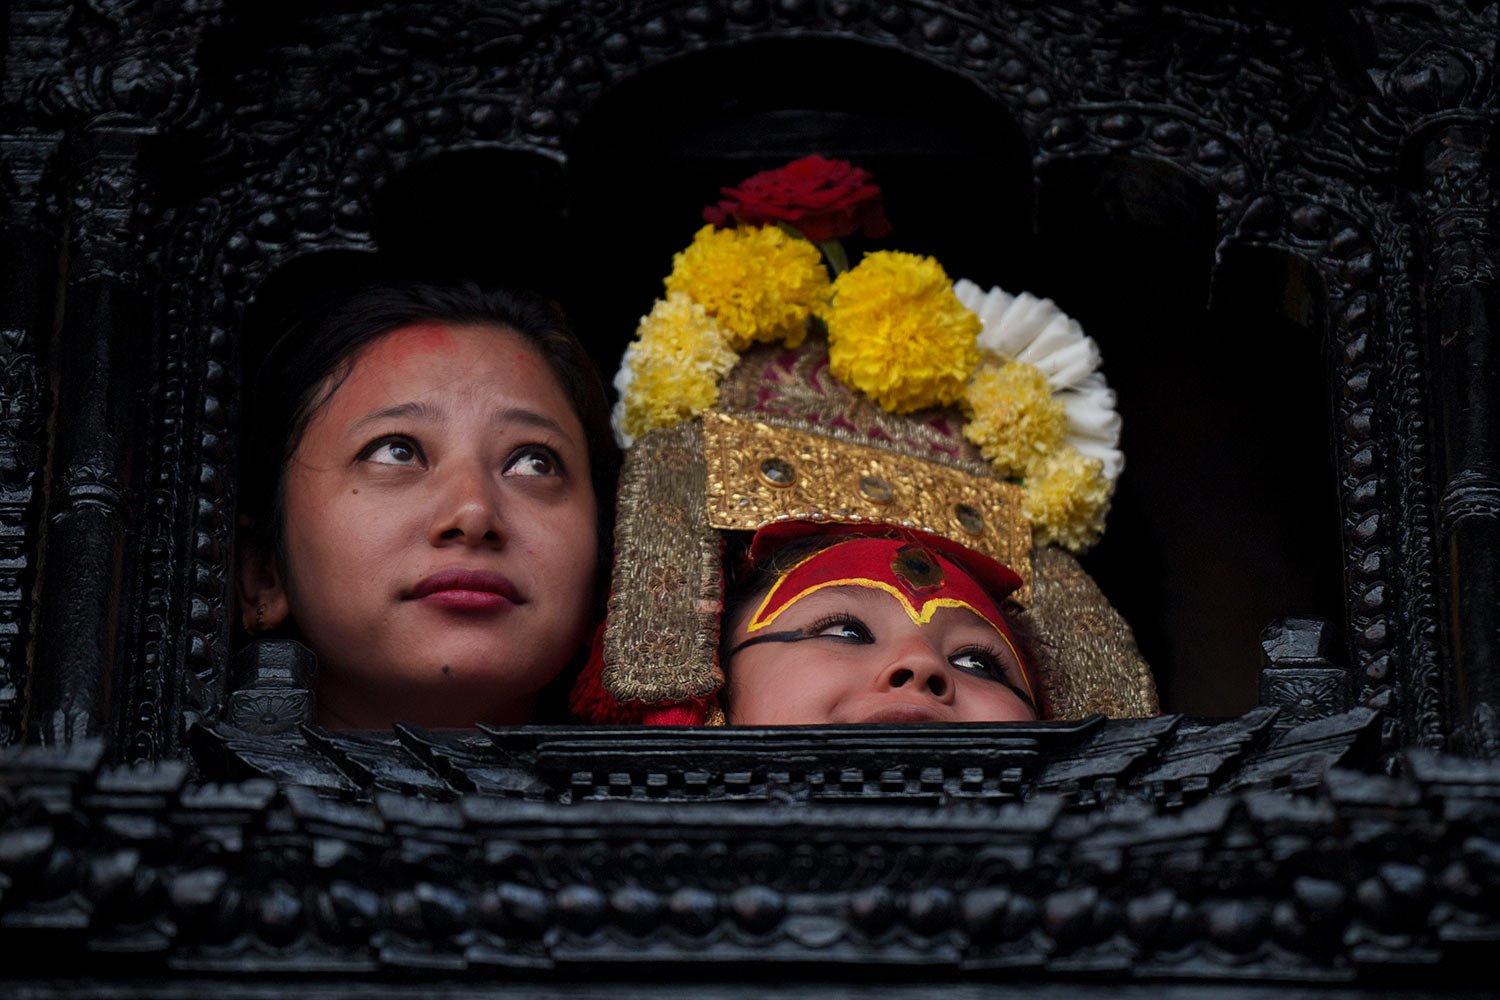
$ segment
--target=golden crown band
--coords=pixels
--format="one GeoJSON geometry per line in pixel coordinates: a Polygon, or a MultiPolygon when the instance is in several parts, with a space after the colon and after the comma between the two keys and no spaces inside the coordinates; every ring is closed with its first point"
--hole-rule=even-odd
{"type": "Polygon", "coordinates": [[[753,531],[776,521],[803,520],[842,524],[894,525],[937,535],[977,551],[1013,569],[1025,583],[1010,598],[1025,607],[1031,603],[1031,528],[1023,513],[1021,487],[990,476],[848,440],[778,426],[725,413],[709,412],[703,416],[703,451],[706,464],[708,521],[715,529],[753,531]]]}

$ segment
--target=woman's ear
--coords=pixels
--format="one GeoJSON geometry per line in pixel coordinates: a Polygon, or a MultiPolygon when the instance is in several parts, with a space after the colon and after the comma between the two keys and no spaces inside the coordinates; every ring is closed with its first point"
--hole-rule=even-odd
{"type": "MultiPolygon", "coordinates": [[[[277,628],[288,618],[290,609],[285,582],[284,568],[279,557],[273,553],[267,553],[248,540],[242,540],[238,554],[237,586],[241,607],[242,624],[247,634],[256,635],[277,628]]],[[[241,527],[242,539],[253,531],[252,526],[242,521],[241,527]]]]}

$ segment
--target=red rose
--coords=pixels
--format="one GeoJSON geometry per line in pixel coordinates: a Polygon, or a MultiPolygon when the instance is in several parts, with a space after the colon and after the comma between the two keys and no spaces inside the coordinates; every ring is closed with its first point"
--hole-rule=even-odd
{"type": "Polygon", "coordinates": [[[756,225],[786,223],[814,242],[837,240],[861,229],[867,237],[878,238],[888,234],[890,226],[884,215],[881,192],[868,172],[847,162],[810,155],[780,168],[755,174],[736,187],[721,188],[724,200],[703,210],[704,220],[716,226],[726,226],[731,217],[743,224],[756,225]]]}

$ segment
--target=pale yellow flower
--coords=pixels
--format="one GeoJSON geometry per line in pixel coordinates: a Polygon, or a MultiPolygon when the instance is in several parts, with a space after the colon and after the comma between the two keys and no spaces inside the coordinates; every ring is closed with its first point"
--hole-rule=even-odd
{"type": "Polygon", "coordinates": [[[1064,440],[1086,455],[1102,459],[1106,475],[1112,482],[1118,479],[1125,461],[1119,447],[1122,420],[1116,410],[1115,393],[1109,388],[1100,367],[1103,360],[1098,345],[1083,332],[1082,326],[1050,301],[1022,292],[1013,296],[997,286],[986,291],[962,278],[953,285],[956,298],[978,315],[984,327],[976,340],[980,350],[1006,361],[1017,360],[1034,366],[1045,375],[1056,399],[1063,404],[1067,427],[1064,440]]]}
{"type": "Polygon", "coordinates": [[[963,429],[965,437],[980,448],[983,454],[1003,476],[1023,475],[1028,468],[1062,444],[1067,426],[1064,404],[1054,397],[1046,376],[1034,366],[1021,361],[1012,361],[1001,365],[983,364],[965,389],[962,403],[970,419],[963,429]]]}
{"type": "Polygon", "coordinates": [[[641,319],[636,339],[628,348],[615,384],[621,395],[621,405],[616,414],[616,430],[624,445],[652,430],[696,418],[718,401],[719,383],[738,361],[738,355],[728,346],[725,331],[702,307],[683,293],[675,293],[656,302],[650,314],[641,319]]]}
{"type": "Polygon", "coordinates": [[[1033,527],[1037,542],[1042,545],[1056,544],[1075,552],[1082,551],[1098,541],[1104,531],[1104,521],[1110,505],[1112,485],[1104,474],[1102,460],[1085,456],[1069,445],[1063,445],[1033,466],[1025,480],[1024,510],[1033,527]]]}

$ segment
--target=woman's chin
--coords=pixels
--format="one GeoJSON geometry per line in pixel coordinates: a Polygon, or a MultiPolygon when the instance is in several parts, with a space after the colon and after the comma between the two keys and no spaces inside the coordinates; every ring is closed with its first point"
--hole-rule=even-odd
{"type": "Polygon", "coordinates": [[[418,665],[345,673],[336,669],[324,672],[318,687],[320,723],[338,729],[383,729],[398,721],[428,728],[470,728],[477,724],[514,725],[532,721],[538,694],[560,669],[539,677],[535,663],[498,662],[491,657],[465,657],[456,649],[454,655],[431,658],[418,665]],[[379,700],[367,696],[374,691],[381,692],[379,700]]]}

